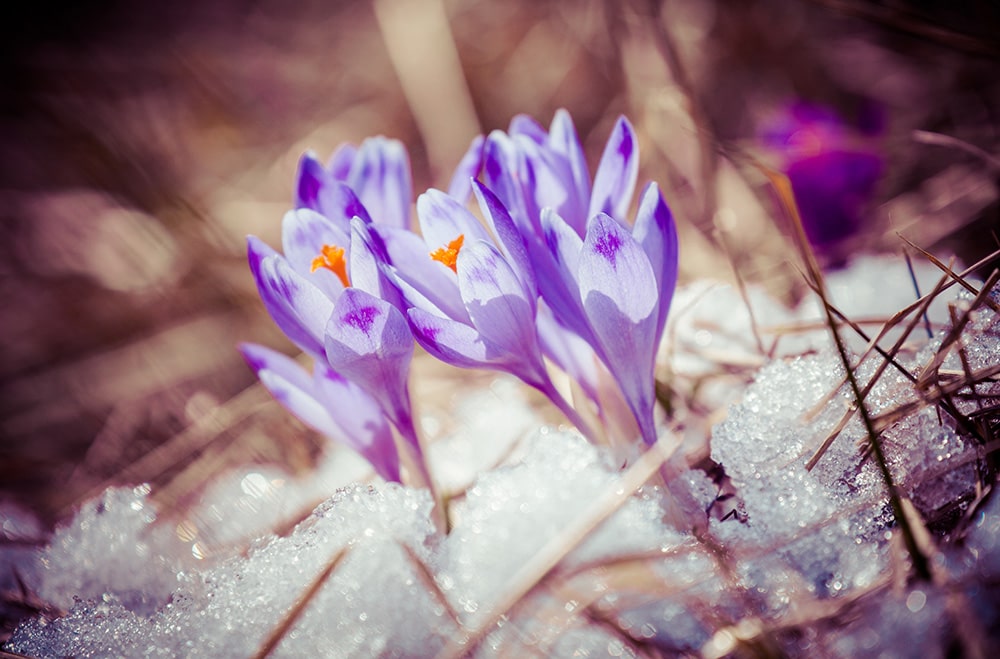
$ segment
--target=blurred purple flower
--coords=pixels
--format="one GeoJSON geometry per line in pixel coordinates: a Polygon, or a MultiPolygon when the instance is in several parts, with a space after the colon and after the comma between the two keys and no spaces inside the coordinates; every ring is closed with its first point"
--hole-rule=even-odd
{"type": "Polygon", "coordinates": [[[264,386],[278,401],[303,423],[328,437],[346,445],[368,460],[380,476],[388,481],[400,481],[400,464],[393,435],[378,403],[361,388],[320,362],[315,363],[312,377],[295,361],[282,354],[259,345],[242,344],[239,349],[264,386]]]}
{"type": "Polygon", "coordinates": [[[331,158],[329,165],[325,166],[311,153],[305,154],[300,161],[295,190],[295,208],[309,208],[344,226],[355,216],[389,226],[411,228],[411,216],[412,186],[409,161],[406,149],[399,141],[379,136],[364,140],[359,148],[346,144],[337,149],[331,158]]]}
{"type": "Polygon", "coordinates": [[[781,168],[789,178],[807,237],[814,247],[821,251],[831,250],[858,232],[864,220],[864,214],[873,198],[884,168],[883,157],[870,140],[850,129],[829,109],[798,102],[786,109],[782,115],[767,125],[762,132],[762,139],[767,146],[779,153],[781,168]]]}

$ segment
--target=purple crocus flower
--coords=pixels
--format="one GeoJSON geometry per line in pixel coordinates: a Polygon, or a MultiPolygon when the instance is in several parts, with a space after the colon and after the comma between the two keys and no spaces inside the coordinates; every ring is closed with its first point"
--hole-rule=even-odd
{"type": "MultiPolygon", "coordinates": [[[[597,386],[587,368],[587,357],[580,343],[588,345],[614,376],[647,444],[655,441],[653,367],[677,277],[677,237],[672,217],[655,184],[648,186],[643,194],[634,227],[630,230],[624,222],[636,184],[638,165],[637,136],[624,116],[615,123],[592,183],[577,133],[567,112],[559,110],[548,131],[527,116],[515,117],[507,134],[496,130],[481,142],[474,142],[464,160],[464,173],[478,171],[476,153],[483,178],[508,208],[523,236],[539,292],[558,322],[543,329],[545,353],[581,381],[589,395],[597,386]]],[[[451,188],[461,194],[462,188],[455,182],[451,188]]]]}
{"type": "Polygon", "coordinates": [[[616,380],[646,442],[651,444],[657,441],[653,413],[655,401],[654,374],[655,356],[661,339],[677,276],[677,237],[673,219],[655,184],[651,182],[643,193],[635,224],[632,230],[605,213],[597,213],[588,223],[585,236],[582,240],[558,214],[550,210],[543,212],[542,221],[565,288],[574,298],[572,302],[579,317],[573,323],[585,322],[592,346],[616,380]]]}
{"type": "Polygon", "coordinates": [[[379,227],[370,227],[366,240],[381,244],[384,271],[393,279],[404,305],[413,335],[428,352],[443,361],[460,367],[493,369],[511,373],[548,396],[583,432],[590,432],[585,423],[556,390],[546,369],[536,327],[537,289],[525,245],[516,226],[499,200],[480,182],[470,185],[493,235],[459,201],[440,191],[430,190],[418,198],[417,206],[422,238],[379,227]]]}
{"type": "Polygon", "coordinates": [[[883,158],[870,139],[850,129],[832,110],[804,103],[796,103],[787,108],[779,117],[768,124],[762,132],[763,142],[778,154],[781,168],[789,178],[807,237],[812,245],[821,252],[835,252],[843,242],[856,234],[861,227],[866,209],[872,200],[883,171],[883,158]]]}
{"type": "Polygon", "coordinates": [[[320,362],[316,363],[311,376],[297,363],[285,355],[259,345],[241,344],[240,349],[245,359],[268,391],[299,420],[322,434],[351,448],[368,460],[379,475],[387,481],[400,481],[400,465],[394,438],[379,404],[360,387],[320,362]]]}

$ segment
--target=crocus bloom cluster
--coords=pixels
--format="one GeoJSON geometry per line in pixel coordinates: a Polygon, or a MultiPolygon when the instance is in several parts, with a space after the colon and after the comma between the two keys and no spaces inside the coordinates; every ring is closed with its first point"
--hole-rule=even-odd
{"type": "Polygon", "coordinates": [[[360,451],[385,479],[399,478],[398,460],[386,420],[392,423],[419,459],[420,445],[410,407],[407,379],[414,340],[433,356],[459,367],[492,369],[511,373],[546,395],[586,434],[591,432],[577,410],[560,395],[550,377],[546,358],[568,373],[597,405],[600,370],[612,375],[645,443],[655,442],[653,367],[677,275],[677,240],[672,217],[654,183],[643,191],[633,226],[625,223],[639,168],[635,135],[626,119],[618,120],[593,180],[569,114],[560,110],[548,131],[526,116],[515,117],[509,130],[477,138],[457,169],[448,193],[430,189],[416,200],[419,234],[410,221],[410,175],[405,149],[385,137],[368,140],[358,149],[340,148],[326,167],[309,154],[301,160],[293,211],[283,219],[283,255],[250,237],[249,262],[266,308],[288,337],[317,362],[311,378],[289,359],[256,345],[243,351],[267,388],[304,422],[360,451]],[[482,221],[469,208],[473,197],[482,221]]]}

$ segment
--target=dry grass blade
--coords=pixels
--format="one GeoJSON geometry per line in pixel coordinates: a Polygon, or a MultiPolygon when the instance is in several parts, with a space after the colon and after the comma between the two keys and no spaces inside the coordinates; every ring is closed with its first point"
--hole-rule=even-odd
{"type": "Polygon", "coordinates": [[[596,498],[594,505],[541,548],[511,579],[507,590],[484,614],[476,627],[451,640],[437,656],[441,659],[462,657],[492,628],[499,619],[552,572],[561,560],[622,505],[641,486],[653,476],[677,448],[677,444],[668,447],[668,441],[674,440],[664,437],[646,451],[615,483],[596,498]]]}
{"type": "Polygon", "coordinates": [[[416,568],[417,572],[428,592],[432,594],[437,601],[441,604],[459,632],[463,629],[457,614],[454,610],[444,593],[440,589],[432,573],[426,565],[407,544],[400,542],[399,545],[404,551],[412,565],[416,568]]]}
{"type": "Polygon", "coordinates": [[[769,179],[790,219],[798,248],[822,301],[829,329],[833,338],[843,367],[847,375],[861,417],[868,434],[870,447],[886,487],[895,519],[899,525],[915,571],[923,580],[929,580],[930,574],[926,558],[920,550],[905,516],[900,497],[881,446],[873,421],[865,406],[860,387],[852,369],[847,351],[828,303],[823,276],[808,241],[788,177],[757,163],[758,167],[769,179]]]}
{"type": "Polygon", "coordinates": [[[927,391],[922,393],[921,399],[902,404],[872,419],[876,431],[880,432],[902,418],[929,404],[935,404],[943,401],[945,397],[956,393],[963,389],[988,381],[995,381],[996,376],[1000,374],[1000,363],[973,373],[967,378],[960,378],[944,383],[937,383],[927,391]]]}
{"type": "Polygon", "coordinates": [[[986,302],[992,302],[987,298],[990,292],[1000,280],[1000,270],[994,270],[971,304],[949,331],[942,341],[941,346],[934,358],[923,370],[917,378],[917,387],[926,390],[939,379],[938,372],[948,355],[952,347],[959,339],[968,323],[972,318],[972,312],[986,302]]]}
{"type": "MultiPolygon", "coordinates": [[[[903,344],[924,315],[928,306],[934,298],[934,293],[940,292],[947,279],[942,276],[931,295],[927,297],[925,303],[920,307],[896,342],[888,352],[891,357],[895,358],[903,344]]],[[[828,435],[819,448],[806,464],[806,470],[812,470],[857,411],[857,406],[852,406],[842,417],[839,423],[828,435]]],[[[875,386],[890,363],[890,359],[883,359],[869,381],[861,391],[860,398],[864,400],[875,386]]],[[[878,339],[876,337],[869,346],[867,353],[878,339]]],[[[879,337],[885,333],[884,327],[879,337]]],[[[862,357],[858,364],[865,358],[862,357]]],[[[839,390],[839,385],[835,391],[839,390]]]]}
{"type": "Polygon", "coordinates": [[[70,493],[64,507],[74,506],[78,501],[92,498],[118,483],[139,482],[151,479],[163,473],[197,451],[207,446],[223,435],[223,431],[251,415],[262,406],[269,404],[271,398],[260,384],[254,384],[203,416],[183,431],[133,463],[125,465],[114,478],[99,482],[82,493],[70,493]]]}
{"type": "Polygon", "coordinates": [[[255,654],[253,659],[263,659],[270,654],[287,634],[309,604],[333,573],[336,568],[349,552],[350,547],[346,546],[337,552],[290,610],[283,620],[275,627],[255,654]]]}

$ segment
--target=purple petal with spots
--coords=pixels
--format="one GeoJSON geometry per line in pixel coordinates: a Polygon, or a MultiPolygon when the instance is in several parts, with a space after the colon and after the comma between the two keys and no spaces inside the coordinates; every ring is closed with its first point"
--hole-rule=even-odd
{"type": "Polygon", "coordinates": [[[677,280],[678,268],[678,240],[674,220],[655,183],[650,183],[642,195],[632,235],[642,248],[651,264],[656,281],[656,289],[659,293],[655,334],[657,343],[662,335],[677,280]]]}
{"type": "Polygon", "coordinates": [[[483,154],[483,146],[486,138],[482,135],[478,135],[473,140],[470,146],[453,173],[448,189],[448,194],[462,203],[466,203],[470,197],[472,180],[477,178],[482,168],[483,154]]]}
{"type": "Polygon", "coordinates": [[[651,444],[657,439],[653,420],[654,390],[653,372],[656,348],[657,298],[656,278],[646,254],[626,229],[609,216],[600,213],[591,220],[580,258],[579,269],[580,295],[607,367],[618,383],[626,400],[637,420],[645,441],[651,444]]]}
{"type": "Polygon", "coordinates": [[[500,353],[487,343],[479,332],[471,326],[439,315],[418,307],[408,309],[407,314],[414,337],[421,346],[434,357],[446,363],[465,368],[496,368],[495,364],[499,361],[500,353]]]}
{"type": "Polygon", "coordinates": [[[243,344],[240,349],[246,360],[273,397],[301,421],[322,434],[355,450],[369,461],[380,476],[388,481],[400,481],[399,459],[391,431],[377,403],[360,388],[325,366],[318,364],[312,377],[296,362],[282,354],[259,345],[243,344]]]}
{"type": "Polygon", "coordinates": [[[626,117],[620,117],[607,143],[596,173],[587,217],[591,218],[598,213],[605,213],[622,222],[627,214],[638,175],[638,148],[635,134],[626,117]]]}
{"type": "Polygon", "coordinates": [[[349,288],[340,296],[326,329],[325,345],[327,360],[330,366],[355,382],[377,400],[386,414],[410,442],[419,450],[412,419],[408,389],[409,366],[413,356],[413,338],[406,320],[398,309],[387,302],[361,290],[349,288]]]}
{"type": "Polygon", "coordinates": [[[248,236],[248,259],[261,299],[272,318],[283,332],[302,350],[314,356],[321,356],[323,352],[323,330],[333,310],[333,303],[327,295],[295,271],[286,259],[255,237],[248,236]]]}
{"type": "Polygon", "coordinates": [[[412,198],[412,187],[409,161],[405,147],[399,141],[380,137],[365,139],[354,158],[346,182],[357,194],[375,222],[402,228],[410,228],[410,206],[412,198]]]}

